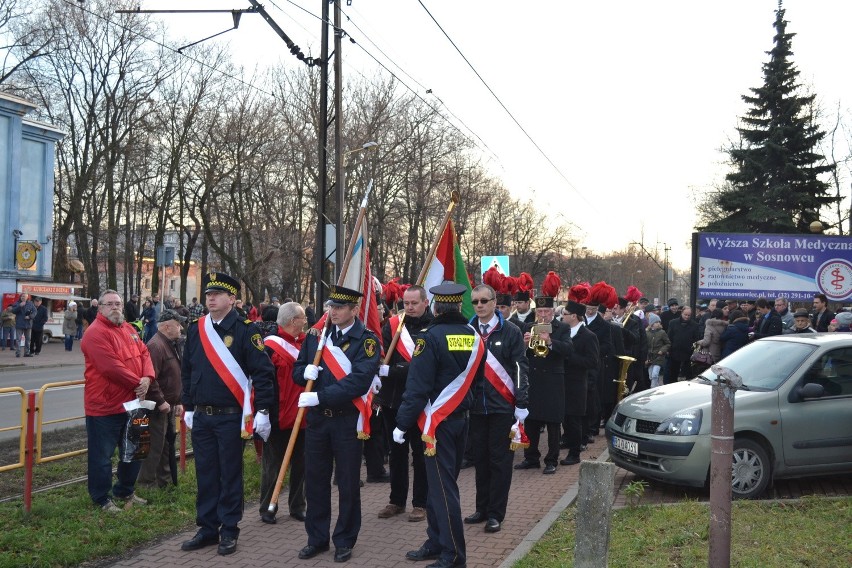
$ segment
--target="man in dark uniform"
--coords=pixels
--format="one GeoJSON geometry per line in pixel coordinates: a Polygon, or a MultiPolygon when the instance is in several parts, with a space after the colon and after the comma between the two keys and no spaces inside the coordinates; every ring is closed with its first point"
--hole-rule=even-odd
{"type": "Polygon", "coordinates": [[[299,551],[299,559],[309,559],[329,549],[331,517],[331,490],[332,470],[335,466],[339,497],[338,518],[332,538],[335,545],[335,563],[350,560],[361,527],[360,470],[363,445],[358,432],[359,417],[363,418],[363,396],[368,392],[379,369],[381,351],[378,338],[357,318],[362,293],[337,285],[330,292],[327,330],[320,365],[313,364],[319,345],[319,338],[311,333],[306,336],[293,369],[293,381],[302,386],[313,380],[311,392],[302,393],[299,398],[299,407],[309,407],[305,440],[305,488],[307,505],[305,526],[309,543],[299,551]]]}
{"type": "Polygon", "coordinates": [[[612,327],[599,312],[599,306],[605,303],[615,292],[614,288],[603,282],[594,285],[586,304],[585,316],[587,328],[597,336],[600,362],[597,371],[589,374],[586,414],[583,431],[584,437],[590,438],[598,434],[602,408],[601,396],[608,390],[601,385],[605,380],[609,380],[611,368],[615,363],[612,333],[612,327]]]}
{"type": "Polygon", "coordinates": [[[600,363],[597,336],[584,325],[585,306],[569,299],[563,314],[562,323],[569,328],[572,348],[570,354],[564,359],[565,401],[565,418],[563,424],[568,455],[560,461],[560,465],[573,465],[579,463],[581,450],[586,432],[583,428],[587,408],[588,382],[597,379],[597,373],[600,363]]]}
{"type": "Polygon", "coordinates": [[[523,423],[529,413],[527,409],[528,387],[528,365],[522,331],[514,324],[504,320],[503,315],[496,307],[496,292],[491,286],[482,284],[472,290],[472,301],[476,314],[470,323],[478,329],[491,356],[486,358],[486,363],[476,378],[472,389],[474,401],[470,419],[470,437],[474,451],[476,489],[476,511],[463,520],[469,524],[485,522],[484,530],[491,533],[498,532],[505,517],[511,483],[514,454],[507,440],[516,419],[523,423]]]}
{"type": "Polygon", "coordinates": [[[218,554],[225,555],[235,552],[243,506],[243,440],[250,437],[252,429],[265,440],[270,433],[269,410],[274,404],[273,382],[275,373],[272,363],[265,351],[260,329],[250,321],[240,319],[233,307],[240,287],[237,280],[224,273],[210,273],[203,277],[202,282],[209,314],[190,325],[182,360],[182,403],[185,409],[184,422],[191,428],[198,487],[196,502],[198,532],[193,538],[183,543],[181,548],[186,551],[195,550],[218,543],[218,554]],[[251,419],[251,395],[253,390],[253,404],[258,414],[251,419]]]}
{"type": "MultiPolygon", "coordinates": [[[[387,366],[382,365],[379,374],[382,379],[382,386],[378,395],[382,410],[381,414],[387,433],[397,427],[396,414],[401,403],[416,340],[421,337],[432,320],[432,316],[428,309],[428,299],[423,287],[415,285],[408,288],[403,294],[404,319],[401,334],[387,366]]],[[[412,499],[412,510],[409,516],[410,521],[425,521],[426,511],[427,485],[421,432],[416,425],[406,433],[406,444],[391,444],[389,459],[391,483],[389,502],[378,514],[378,518],[389,518],[404,512],[409,491],[409,445],[412,453],[411,459],[413,470],[412,499]]],[[[400,316],[396,315],[386,322],[382,329],[384,345],[389,348],[397,328],[400,316]]]]}
{"type": "MultiPolygon", "coordinates": [[[[618,302],[612,309],[617,322],[621,324],[625,350],[627,355],[634,358],[638,361],[645,361],[647,356],[647,334],[639,318],[634,314],[627,314],[629,302],[623,297],[618,297],[618,302]]],[[[642,365],[633,364],[628,368],[627,386],[630,392],[641,390],[646,386],[641,384],[643,376],[642,365]]]]}
{"type": "MultiPolygon", "coordinates": [[[[570,328],[554,319],[554,298],[543,296],[536,298],[536,321],[550,324],[553,330],[549,333],[540,333],[539,338],[544,341],[547,349],[543,357],[536,355],[533,350],[526,350],[529,367],[529,416],[525,422],[530,445],[525,451],[525,459],[514,467],[518,469],[537,469],[541,467],[539,445],[541,428],[546,426],[547,432],[548,450],[544,458],[545,465],[544,474],[555,474],[559,458],[560,427],[564,416],[565,389],[564,360],[571,352],[570,328]]],[[[531,325],[527,327],[524,337],[524,344],[529,346],[531,325]]]]}
{"type": "Polygon", "coordinates": [[[428,483],[427,512],[427,541],[418,549],[407,553],[406,558],[413,560],[438,559],[429,568],[450,568],[466,566],[466,549],[457,480],[464,450],[468,412],[472,403],[471,385],[485,357],[485,345],[461,313],[461,302],[466,287],[453,283],[447,283],[431,288],[435,318],[422,337],[417,340],[401,405],[397,413],[397,427],[393,432],[394,442],[403,443],[407,432],[417,424],[418,418],[424,414],[425,461],[428,483]]]}

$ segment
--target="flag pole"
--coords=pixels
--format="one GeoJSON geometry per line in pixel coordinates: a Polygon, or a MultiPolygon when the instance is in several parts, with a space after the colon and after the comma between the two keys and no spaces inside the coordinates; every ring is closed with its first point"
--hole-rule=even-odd
{"type": "MultiPolygon", "coordinates": [[[[268,507],[268,512],[274,513],[277,508],[279,496],[287,469],[290,463],[295,445],[306,409],[305,407],[299,407],[291,433],[268,507]]],[[[350,263],[352,258],[366,213],[368,198],[373,186],[373,180],[370,179],[364,196],[360,205],[359,211],[355,226],[347,248],[345,259],[338,275],[337,286],[342,286],[350,263]]],[[[327,316],[320,337],[313,364],[319,365],[326,340],[326,335],[331,319],[327,316]]],[[[314,381],[308,380],[304,392],[312,391],[314,381]]]]}
{"type": "MultiPolygon", "coordinates": [[[[460,200],[460,196],[458,192],[453,190],[451,194],[451,199],[441,226],[441,230],[434,241],[426,258],[423,266],[415,284],[419,286],[422,286],[428,274],[428,270],[435,255],[438,246],[452,214],[454,208],[460,200]]],[[[387,349],[383,363],[384,365],[388,365],[401,334],[404,325],[405,315],[404,311],[399,316],[399,321],[391,342],[387,349]]]]}

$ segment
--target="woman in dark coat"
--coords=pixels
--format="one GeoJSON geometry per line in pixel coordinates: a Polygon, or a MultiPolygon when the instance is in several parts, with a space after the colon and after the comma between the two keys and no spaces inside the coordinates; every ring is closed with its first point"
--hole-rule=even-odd
{"type": "Polygon", "coordinates": [[[742,310],[735,310],[729,313],[729,323],[726,329],[721,335],[720,339],[722,343],[721,357],[723,358],[737,350],[748,342],[749,319],[742,310]]]}

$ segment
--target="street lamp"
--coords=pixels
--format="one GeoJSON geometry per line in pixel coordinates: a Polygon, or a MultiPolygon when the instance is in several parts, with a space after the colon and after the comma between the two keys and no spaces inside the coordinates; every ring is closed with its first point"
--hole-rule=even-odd
{"type": "Polygon", "coordinates": [[[337,206],[336,229],[336,243],[335,266],[338,277],[345,261],[345,237],[343,228],[344,224],[345,199],[346,187],[346,169],[349,156],[367,150],[378,147],[380,143],[373,141],[367,141],[358,148],[344,152],[342,156],[341,163],[339,169],[339,183],[336,184],[337,188],[337,206]]]}

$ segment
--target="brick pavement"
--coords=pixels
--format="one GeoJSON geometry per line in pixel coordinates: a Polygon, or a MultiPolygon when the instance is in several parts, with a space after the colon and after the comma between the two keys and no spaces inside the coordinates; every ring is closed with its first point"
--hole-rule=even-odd
{"type": "MultiPolygon", "coordinates": [[[[321,567],[340,566],[333,562],[333,552],[321,554],[311,560],[298,560],[297,553],[306,543],[306,535],[302,525],[286,516],[280,517],[277,525],[267,525],[260,522],[254,503],[247,507],[242,523],[237,553],[227,557],[218,556],[215,546],[193,552],[180,552],[180,544],[196,532],[192,529],[135,551],[109,565],[116,567],[137,568],[179,565],[183,568],[213,568],[236,565],[321,567]]],[[[469,567],[499,567],[519,545],[529,546],[528,535],[540,535],[545,526],[537,526],[543,518],[547,527],[556,514],[555,505],[560,510],[569,504],[575,492],[580,466],[559,466],[556,474],[545,476],[538,470],[515,471],[508,506],[507,517],[500,532],[492,534],[485,533],[482,524],[464,526],[469,567]]],[[[348,566],[369,566],[379,568],[401,566],[415,567],[424,565],[404,560],[405,552],[418,548],[425,540],[426,522],[409,522],[406,514],[389,519],[377,519],[377,512],[388,503],[389,483],[367,483],[362,489],[362,529],[348,566]]],[[[475,511],[474,468],[461,470],[459,482],[463,516],[475,511]]],[[[596,459],[605,449],[604,438],[600,435],[583,455],[583,459],[596,459]]],[[[516,462],[522,460],[522,451],[517,451],[516,462]]]]}

